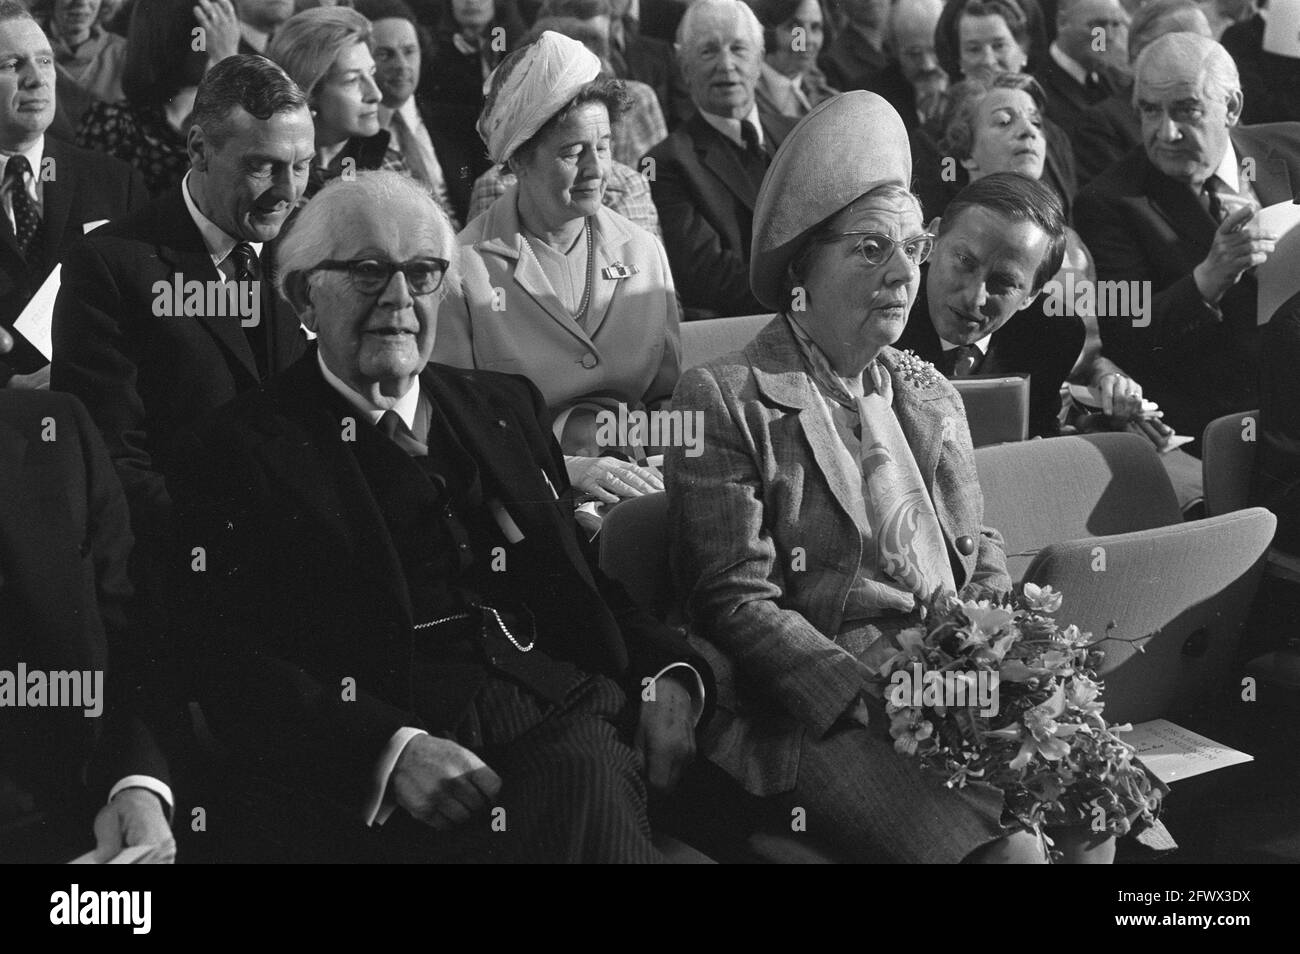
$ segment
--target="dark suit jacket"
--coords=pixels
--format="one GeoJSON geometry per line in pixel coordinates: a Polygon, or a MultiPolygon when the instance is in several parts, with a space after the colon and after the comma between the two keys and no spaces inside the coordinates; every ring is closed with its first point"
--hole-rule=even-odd
{"type": "MultiPolygon", "coordinates": [[[[67,254],[54,319],[53,389],[73,392],[86,404],[105,438],[131,507],[133,530],[142,543],[166,539],[170,503],[162,476],[177,430],[259,383],[256,358],[238,317],[158,317],[154,312],[156,282],[171,285],[174,274],[203,281],[220,277],[177,187],[126,219],[94,231],[67,254]]],[[[286,303],[268,308],[274,271],[270,250],[264,247],[262,325],[273,336],[272,371],[286,366],[303,350],[304,338],[286,303]]]]}
{"type": "Polygon", "coordinates": [[[417,108],[428,132],[437,158],[444,174],[449,198],[460,222],[466,222],[469,209],[474,181],[491,166],[485,147],[475,131],[471,137],[465,134],[466,129],[473,131],[473,120],[465,106],[437,102],[417,93],[416,98],[417,108]]]}
{"type": "Polygon", "coordinates": [[[1242,122],[1248,124],[1268,123],[1300,120],[1300,60],[1263,51],[1264,19],[1257,12],[1251,19],[1230,25],[1223,33],[1221,43],[1232,56],[1238,66],[1244,97],[1242,122]]]}
{"type": "MultiPolygon", "coordinates": [[[[79,148],[46,135],[44,156],[53,161],[52,176],[43,182],[43,213],[40,237],[43,247],[40,266],[34,269],[20,253],[8,217],[0,214],[0,324],[12,332],[13,322],[56,264],[62,260],[67,248],[83,237],[83,224],[104,219],[116,221],[144,205],[149,199],[141,173],[117,159],[79,148]]],[[[31,373],[48,362],[22,335],[15,335],[16,348],[9,355],[0,357],[0,387],[15,373],[31,373]]]]}
{"type": "Polygon", "coordinates": [[[1109,83],[1102,77],[1100,89],[1091,92],[1061,67],[1049,54],[1044,63],[1033,73],[1045,93],[1047,101],[1047,116],[1065,130],[1072,131],[1086,108],[1104,100],[1110,93],[1109,83]]]}
{"type": "MultiPolygon", "coordinates": [[[[753,181],[746,172],[736,146],[698,114],[681,125],[647,155],[654,163],[651,187],[677,289],[686,308],[710,311],[723,316],[750,314],[765,311],[751,293],[749,285],[749,265],[753,212],[761,182],[753,181]]],[[[796,121],[759,110],[766,148],[771,156],[796,121]]]]}
{"type": "MultiPolygon", "coordinates": [[[[411,600],[402,564],[360,465],[356,446],[383,436],[365,420],[358,421],[357,445],[340,439],[340,418],[358,413],[323,381],[313,349],[288,371],[230,405],[187,439],[168,479],[176,494],[181,561],[189,561],[189,541],[203,541],[209,562],[206,575],[188,574],[181,615],[201,646],[200,702],[215,731],[295,783],[313,786],[355,817],[363,804],[377,761],[391,735],[402,726],[422,726],[416,701],[420,694],[450,689],[458,675],[417,669],[411,600]],[[356,702],[341,701],[340,678],[355,678],[356,702]]],[[[695,660],[682,637],[634,606],[623,589],[588,562],[576,533],[564,466],[540,392],[523,377],[429,364],[421,375],[421,388],[445,415],[459,440],[478,463],[486,491],[499,498],[525,536],[506,553],[506,572],[537,621],[538,646],[549,655],[619,679],[640,698],[641,680],[674,660],[695,660]]],[[[697,665],[709,687],[708,666],[697,665]]]]}
{"type": "Polygon", "coordinates": [[[1251,503],[1269,508],[1278,516],[1278,524],[1274,544],[1290,553],[1300,554],[1300,376],[1296,373],[1300,362],[1300,293],[1281,305],[1262,331],[1263,344],[1260,371],[1260,410],[1258,450],[1251,503]]]}
{"type": "Polygon", "coordinates": [[[12,672],[20,660],[31,670],[105,670],[103,712],[99,718],[85,718],[82,709],[0,709],[0,843],[4,842],[3,823],[14,807],[6,804],[5,777],[36,796],[38,806],[85,827],[69,833],[77,844],[86,840],[93,811],[104,802],[113,783],[130,774],[147,774],[169,783],[166,764],[152,738],[136,714],[131,689],[139,669],[130,644],[124,609],[131,592],[126,563],[132,544],[126,501],[103,444],[84,407],[74,397],[57,392],[0,391],[0,668],[12,672]]]}
{"type": "MultiPolygon", "coordinates": [[[[1075,213],[1076,228],[1095,259],[1098,281],[1148,281],[1152,287],[1150,323],[1136,328],[1132,320],[1112,318],[1099,320],[1105,353],[1142,384],[1147,396],[1161,405],[1168,423],[1181,433],[1197,436],[1215,416],[1256,407],[1259,346],[1254,278],[1247,273],[1221,300],[1222,321],[1202,299],[1191,272],[1209,253],[1216,225],[1189,187],[1160,173],[1140,147],[1089,185],[1079,196],[1075,213]]],[[[1233,128],[1231,138],[1238,157],[1255,159],[1254,189],[1264,206],[1291,199],[1300,183],[1300,123],[1233,128]]]]}
{"type": "Polygon", "coordinates": [[[825,46],[818,58],[818,64],[831,87],[842,92],[860,89],[873,90],[876,81],[889,65],[890,59],[886,52],[874,49],[847,23],[844,28],[825,46]]]}
{"type": "MultiPolygon", "coordinates": [[[[991,336],[988,350],[977,370],[977,374],[1031,374],[1029,436],[1051,436],[1059,432],[1058,416],[1061,407],[1060,386],[1068,377],[1083,348],[1087,331],[1078,316],[1047,317],[1041,308],[1041,295],[1030,307],[1015,314],[991,336]]],[[[910,314],[908,323],[896,347],[915,351],[921,358],[943,368],[943,348],[930,315],[924,274],[919,294],[910,314]]]]}
{"type": "Polygon", "coordinates": [[[1141,144],[1140,122],[1131,103],[1132,91],[1131,86],[1111,95],[1084,110],[1070,133],[1079,173],[1080,186],[1084,185],[1116,163],[1141,144]]]}

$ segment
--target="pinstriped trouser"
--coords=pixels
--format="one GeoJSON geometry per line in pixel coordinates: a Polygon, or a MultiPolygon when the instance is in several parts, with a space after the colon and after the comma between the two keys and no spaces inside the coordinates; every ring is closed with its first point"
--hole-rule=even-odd
{"type": "Polygon", "coordinates": [[[652,844],[641,758],[621,737],[617,722],[627,702],[623,689],[604,676],[593,676],[576,686],[555,709],[509,680],[493,677],[476,698],[463,738],[477,734],[483,743],[472,748],[503,780],[497,806],[504,809],[505,831],[493,830],[493,816],[480,817],[446,833],[429,828],[399,809],[377,834],[374,844],[376,860],[416,862],[544,862],[643,863],[663,860],[652,844]]]}

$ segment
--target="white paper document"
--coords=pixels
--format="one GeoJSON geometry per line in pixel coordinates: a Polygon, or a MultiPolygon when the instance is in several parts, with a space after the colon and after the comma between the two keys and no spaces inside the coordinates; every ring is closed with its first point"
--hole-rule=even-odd
{"type": "Polygon", "coordinates": [[[1167,784],[1226,767],[1253,761],[1253,756],[1228,747],[1163,719],[1158,719],[1133,725],[1132,730],[1121,734],[1120,738],[1135,748],[1139,757],[1150,771],[1167,784]]]}
{"type": "Polygon", "coordinates": [[[52,360],[52,339],[51,334],[53,309],[60,285],[61,265],[56,265],[45,281],[25,307],[13,325],[47,360],[52,360]]]}
{"type": "MultiPolygon", "coordinates": [[[[103,864],[133,864],[140,863],[142,859],[153,851],[158,846],[152,845],[139,845],[122,848],[124,849],[103,864]]],[[[95,851],[93,850],[72,860],[68,864],[95,864],[95,851]]]]}
{"type": "Polygon", "coordinates": [[[1257,307],[1257,324],[1262,325],[1268,322],[1279,307],[1300,290],[1300,269],[1295,268],[1300,256],[1300,230],[1294,227],[1300,223],[1300,206],[1289,200],[1261,209],[1254,220],[1261,226],[1279,236],[1275,249],[1264,264],[1257,267],[1255,273],[1258,286],[1257,307]]]}

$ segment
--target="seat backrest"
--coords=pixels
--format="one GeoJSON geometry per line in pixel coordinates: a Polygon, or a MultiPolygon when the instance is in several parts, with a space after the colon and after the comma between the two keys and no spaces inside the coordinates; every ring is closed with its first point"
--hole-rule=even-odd
{"type": "Polygon", "coordinates": [[[999,530],[1005,539],[1008,568],[1013,580],[1019,579],[1036,553],[1049,544],[1086,537],[1135,531],[1182,522],[1177,496],[1153,446],[1147,439],[1132,433],[1101,433],[1034,440],[980,448],[974,453],[985,506],[985,525],[999,530]]]}
{"type": "Polygon", "coordinates": [[[639,605],[661,619],[666,619],[672,614],[674,598],[667,545],[667,493],[660,492],[623,500],[609,510],[602,523],[599,535],[599,560],[601,568],[608,576],[620,582],[639,605]]]}
{"type": "Polygon", "coordinates": [[[742,349],[755,338],[759,331],[773,319],[773,313],[682,322],[681,326],[682,370],[704,364],[714,359],[742,349]]]}
{"type": "Polygon", "coordinates": [[[1106,655],[1098,673],[1105,681],[1106,717],[1111,723],[1182,717],[1198,712],[1233,676],[1232,666],[1245,618],[1255,594],[1277,519],[1265,508],[1251,508],[1226,515],[1130,533],[1095,537],[1046,546],[1025,573],[1027,581],[1050,585],[1065,595],[1056,619],[1063,625],[1074,624],[1097,639],[1110,638],[1099,647],[1106,655]]]}
{"type": "Polygon", "coordinates": [[[1210,422],[1203,433],[1202,446],[1203,487],[1205,511],[1209,517],[1248,507],[1256,454],[1259,411],[1254,410],[1222,416],[1210,422]]]}
{"type": "Polygon", "coordinates": [[[979,447],[1000,443],[1026,440],[1028,435],[1030,379],[1028,375],[1012,376],[971,376],[952,379],[952,383],[962,399],[965,408],[973,446],[979,447]]]}

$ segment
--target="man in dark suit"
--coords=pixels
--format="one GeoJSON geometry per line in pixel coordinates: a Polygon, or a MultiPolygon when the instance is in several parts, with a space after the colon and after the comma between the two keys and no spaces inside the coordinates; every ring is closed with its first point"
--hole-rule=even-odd
{"type": "Polygon", "coordinates": [[[240,36],[237,53],[264,55],[274,32],[295,13],[293,0],[235,0],[235,9],[239,19],[240,36]]]}
{"type": "Polygon", "coordinates": [[[911,348],[950,378],[979,374],[1031,374],[1029,436],[1049,436],[1058,432],[1062,382],[1070,378],[1099,388],[1104,410],[1118,423],[1141,410],[1141,388],[1098,353],[1089,354],[1075,375],[1076,364],[1083,354],[1087,331],[1081,318],[1072,310],[1048,318],[1041,303],[1044,286],[1059,271],[1067,238],[1059,199],[1040,182],[1014,173],[997,173],[980,179],[964,188],[951,202],[942,219],[934,252],[898,348],[911,348]]]}
{"type": "Polygon", "coordinates": [[[1117,0],[1062,0],[1056,13],[1057,37],[1049,46],[1047,58],[1034,73],[1044,91],[1047,101],[1047,115],[1058,125],[1067,130],[1072,130],[1087,107],[1101,102],[1113,91],[1115,79],[1126,73],[1128,68],[1126,43],[1128,16],[1117,0]]]}
{"type": "Polygon", "coordinates": [[[182,617],[197,635],[201,657],[200,700],[216,735],[292,791],[292,801],[334,819],[334,847],[345,857],[422,860],[649,861],[659,858],[649,840],[645,785],[670,788],[694,751],[693,730],[705,702],[704,668],[676,632],[654,621],[588,562],[581,549],[564,469],[540,392],[522,377],[429,364],[443,274],[457,271],[454,233],[426,193],[394,173],[372,172],[328,185],[305,209],[282,248],[283,288],[319,345],[286,372],[225,408],[175,455],[170,480],[177,499],[179,561],[188,571],[195,546],[207,555],[203,572],[184,572],[182,617]]]}
{"type": "MultiPolygon", "coordinates": [[[[1069,131],[1078,167],[1080,183],[1085,184],[1125,156],[1142,142],[1140,123],[1133,105],[1133,86],[1131,76],[1102,100],[1085,108],[1069,131]]],[[[1149,0],[1133,15],[1128,34],[1128,53],[1131,67],[1143,49],[1160,36],[1172,32],[1193,32],[1208,38],[1212,35],[1205,14],[1195,0],[1149,0]]]]}
{"type": "Polygon", "coordinates": [[[650,152],[643,162],[658,212],[671,268],[688,319],[749,314],[763,310],[749,289],[748,267],[754,206],[763,177],[778,146],[795,121],[760,109],[754,95],[764,50],[762,28],[750,7],[739,0],[704,0],[691,6],[681,23],[677,50],[697,112],[650,152]]]}
{"type": "MultiPolygon", "coordinates": [[[[64,862],[95,844],[97,860],[104,861],[130,846],[152,845],[148,860],[169,862],[176,852],[168,821],[172,799],[166,762],[137,713],[130,689],[139,661],[133,654],[124,609],[131,591],[126,572],[132,541],[125,498],[101,440],[82,404],[71,396],[54,392],[0,390],[0,682],[12,682],[0,692],[0,753],[0,861],[64,862]],[[48,694],[33,708],[29,690],[37,672],[53,686],[55,673],[70,674],[80,691],[56,701],[48,694]],[[16,706],[15,692],[24,694],[29,705],[16,706]]],[[[6,354],[14,340],[0,328],[0,354],[6,354]]]]}
{"type": "Polygon", "coordinates": [[[888,0],[849,0],[842,6],[847,19],[844,26],[825,46],[819,58],[819,65],[831,87],[841,91],[860,89],[873,90],[879,76],[889,65],[890,59],[885,50],[886,29],[890,6],[888,0]]]}
{"type": "Polygon", "coordinates": [[[948,84],[948,77],[939,64],[934,41],[935,30],[943,8],[942,0],[898,0],[890,10],[887,44],[892,60],[870,88],[889,101],[902,119],[909,133],[934,120],[941,109],[943,93],[948,84]]]}
{"type": "Polygon", "coordinates": [[[1219,43],[1186,32],[1162,36],[1144,50],[1137,62],[1136,94],[1144,145],[1092,182],[1078,198],[1075,220],[1081,236],[1095,258],[1099,281],[1134,282],[1133,291],[1151,290],[1147,314],[1101,321],[1101,333],[1107,352],[1138,378],[1178,432],[1198,436],[1213,417],[1258,406],[1259,337],[1256,314],[1257,288],[1251,270],[1266,260],[1277,240],[1254,220],[1255,208],[1291,200],[1300,181],[1300,124],[1237,127],[1243,100],[1235,65],[1219,43]]]}
{"type": "Polygon", "coordinates": [[[1238,66],[1245,99],[1242,123],[1253,124],[1300,120],[1300,58],[1265,51],[1263,47],[1265,28],[1264,12],[1256,12],[1251,18],[1230,25],[1222,34],[1221,41],[1238,66]]]}
{"type": "Polygon", "coordinates": [[[124,163],[47,136],[56,111],[56,71],[48,38],[23,6],[13,0],[0,0],[0,63],[13,64],[0,71],[0,199],[4,209],[0,219],[0,326],[14,338],[15,349],[0,361],[0,387],[39,387],[49,384],[48,359],[13,326],[15,321],[54,267],[61,262],[65,250],[93,224],[122,217],[148,200],[142,176],[124,163]]]}

